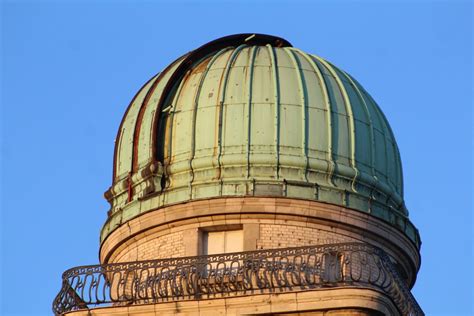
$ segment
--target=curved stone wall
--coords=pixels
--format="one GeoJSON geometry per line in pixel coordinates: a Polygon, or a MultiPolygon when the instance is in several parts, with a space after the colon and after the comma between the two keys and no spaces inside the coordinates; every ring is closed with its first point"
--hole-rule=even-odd
{"type": "Polygon", "coordinates": [[[202,254],[201,235],[203,231],[216,230],[243,229],[244,239],[244,251],[343,242],[364,242],[382,248],[392,257],[408,280],[408,284],[413,284],[420,264],[420,259],[417,246],[403,234],[389,225],[367,214],[337,206],[316,202],[277,198],[228,198],[190,202],[167,207],[148,212],[122,225],[103,241],[100,253],[101,262],[105,263],[187,256],[194,256],[202,254]]]}

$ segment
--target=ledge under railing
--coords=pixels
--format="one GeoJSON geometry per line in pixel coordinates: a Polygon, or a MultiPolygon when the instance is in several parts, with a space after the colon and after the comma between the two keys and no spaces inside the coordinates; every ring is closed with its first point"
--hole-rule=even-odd
{"type": "Polygon", "coordinates": [[[386,253],[380,249],[363,243],[341,243],[315,246],[263,250],[215,255],[152,260],[76,267],[63,272],[63,286],[53,302],[53,311],[57,316],[72,311],[87,310],[99,307],[148,304],[184,300],[200,300],[268,293],[295,292],[327,288],[349,288],[353,287],[375,289],[379,290],[387,294],[402,315],[425,315],[405,283],[400,276],[386,253]]]}

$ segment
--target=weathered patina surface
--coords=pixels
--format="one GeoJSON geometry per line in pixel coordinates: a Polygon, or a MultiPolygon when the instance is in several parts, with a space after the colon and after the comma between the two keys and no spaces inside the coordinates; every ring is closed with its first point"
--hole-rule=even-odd
{"type": "Polygon", "coordinates": [[[373,99],[354,78],[320,57],[303,52],[282,39],[269,36],[239,35],[207,44],[181,57],[147,83],[138,93],[129,106],[119,130],[116,142],[113,185],[105,194],[111,205],[108,220],[102,232],[102,241],[117,227],[132,218],[151,209],[185,201],[222,196],[276,196],[315,200],[343,206],[369,213],[394,225],[402,231],[416,244],[420,244],[418,232],[408,219],[408,213],[403,200],[403,183],[400,156],[394,136],[384,115],[373,99]]]}

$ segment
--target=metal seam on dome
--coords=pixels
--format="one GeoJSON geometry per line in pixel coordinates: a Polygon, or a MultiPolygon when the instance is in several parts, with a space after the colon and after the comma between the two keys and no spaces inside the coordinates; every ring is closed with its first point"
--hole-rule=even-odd
{"type": "MultiPolygon", "coordinates": [[[[381,111],[380,110],[382,117],[383,118],[385,122],[386,128],[389,132],[390,136],[390,144],[392,147],[393,153],[393,157],[396,162],[395,166],[402,166],[401,161],[399,153],[397,144],[395,142],[395,138],[392,131],[387,119],[386,120],[385,114],[381,111]]],[[[398,192],[397,187],[397,186],[401,188],[400,181],[400,174],[398,169],[397,167],[395,171],[396,183],[393,183],[395,187],[395,191],[398,192]]],[[[391,182],[390,178],[388,182],[391,182]]]]}
{"type": "Polygon", "coordinates": [[[347,92],[345,89],[341,80],[334,69],[333,69],[331,65],[321,58],[316,56],[316,57],[331,73],[335,78],[338,85],[343,95],[345,105],[348,118],[349,118],[349,127],[350,131],[349,135],[350,139],[350,150],[351,154],[350,161],[351,166],[354,170],[355,174],[352,180],[352,190],[356,192],[355,184],[359,174],[359,172],[356,166],[355,155],[355,129],[354,118],[352,110],[352,106],[349,99],[347,92]]]}
{"type": "Polygon", "coordinates": [[[403,166],[401,160],[401,156],[399,151],[398,144],[395,143],[394,145],[396,158],[397,160],[397,171],[396,169],[397,176],[397,180],[398,192],[403,198],[403,171],[402,173],[403,166]]]}
{"type": "Polygon", "coordinates": [[[403,166],[401,162],[401,155],[399,151],[398,145],[398,143],[396,147],[398,162],[398,171],[397,169],[399,176],[398,175],[399,185],[399,193],[403,199],[404,193],[404,189],[403,170],[403,166]]]}
{"type": "MultiPolygon", "coordinates": [[[[250,34],[238,34],[217,39],[206,44],[183,56],[184,58],[181,64],[177,67],[168,80],[168,81],[164,87],[157,105],[157,110],[152,118],[152,133],[151,148],[157,148],[157,131],[159,123],[161,119],[161,109],[164,103],[168,98],[177,82],[181,80],[185,72],[191,68],[194,63],[202,59],[203,57],[208,56],[223,48],[231,46],[235,47],[238,44],[245,40],[250,34]]],[[[272,41],[275,44],[279,44],[291,46],[291,44],[283,39],[261,34],[254,34],[256,35],[251,41],[256,43],[272,41]]],[[[152,159],[156,160],[156,150],[153,154],[152,159]]],[[[166,69],[167,71],[170,67],[169,65],[166,69]]]]}
{"type": "Polygon", "coordinates": [[[383,130],[382,129],[383,135],[383,139],[385,156],[384,163],[385,171],[384,175],[385,179],[384,179],[387,184],[389,184],[388,169],[388,165],[387,160],[388,158],[387,141],[386,139],[387,137],[385,129],[386,129],[385,124],[381,115],[380,114],[381,111],[379,110],[377,105],[371,96],[367,93],[366,94],[371,104],[383,130]]]}
{"type": "MultiPolygon", "coordinates": [[[[141,104],[135,124],[135,127],[133,137],[132,158],[131,165],[130,169],[132,173],[136,173],[138,170],[138,146],[139,140],[138,138],[140,134],[141,127],[143,116],[148,105],[148,101],[155,90],[159,80],[156,80],[148,90],[141,104]]],[[[132,194],[133,196],[133,189],[132,194]]]]}
{"type": "Polygon", "coordinates": [[[273,76],[274,92],[275,114],[274,119],[275,120],[274,124],[275,128],[274,135],[275,148],[276,160],[276,179],[280,179],[280,96],[279,85],[278,68],[277,61],[274,49],[271,45],[267,44],[266,46],[270,56],[272,72],[273,76]]]}
{"type": "Polygon", "coordinates": [[[370,149],[371,155],[371,163],[370,165],[372,173],[372,177],[376,175],[374,167],[375,159],[375,139],[372,119],[366,103],[359,89],[352,79],[346,72],[341,69],[337,69],[347,78],[354,88],[359,98],[359,99],[363,105],[364,111],[365,114],[369,124],[370,137],[371,145],[370,149]]]}
{"type": "Polygon", "coordinates": [[[129,112],[132,106],[136,100],[138,96],[147,85],[154,80],[157,80],[161,74],[160,72],[151,78],[138,90],[129,104],[124,114],[118,129],[115,141],[114,152],[113,164],[113,168],[112,183],[114,183],[117,179],[115,178],[119,176],[117,168],[117,162],[119,155],[119,149],[122,147],[118,144],[121,143],[121,139],[123,134],[123,130],[122,132],[124,122],[127,120],[129,112]]]}
{"type": "MultiPolygon", "coordinates": [[[[120,135],[119,141],[118,141],[116,145],[119,146],[116,148],[121,148],[122,146],[123,139],[124,129],[119,129],[120,135]]],[[[111,189],[114,185],[114,182],[112,182],[112,184],[111,189]]],[[[115,156],[114,158],[114,164],[115,162],[115,156]]],[[[128,171],[127,175],[128,177],[129,173],[128,171]]]]}
{"type": "MultiPolygon", "coordinates": [[[[200,59],[224,48],[229,46],[234,47],[241,44],[256,45],[272,44],[279,47],[284,46],[293,46],[289,42],[284,39],[277,37],[263,34],[253,33],[240,34],[232,35],[220,38],[207,43],[180,58],[185,58],[182,62],[175,70],[164,87],[160,98],[157,105],[157,110],[154,117],[152,119],[152,133],[151,148],[157,148],[157,130],[161,117],[161,108],[169,96],[177,82],[182,79],[183,74],[192,66],[192,64],[200,59]]],[[[152,159],[156,160],[156,150],[153,154],[152,159]]],[[[167,71],[173,65],[170,65],[164,70],[167,71]]]]}
{"type": "MultiPolygon", "coordinates": [[[[161,72],[159,76],[159,80],[154,81],[151,87],[149,88],[140,108],[135,125],[133,140],[132,156],[131,167],[131,172],[134,173],[136,172],[138,168],[137,163],[138,165],[138,148],[139,138],[142,120],[145,110],[148,105],[148,101],[150,96],[154,91],[156,87],[161,80],[176,64],[184,59],[188,55],[183,55],[172,63],[161,72]]],[[[153,155],[152,158],[153,161],[153,155]]]]}
{"type": "MultiPolygon", "coordinates": [[[[170,111],[169,126],[169,141],[164,140],[163,147],[167,144],[167,152],[163,151],[163,167],[164,175],[168,177],[168,170],[167,165],[170,165],[172,162],[173,143],[172,141],[173,137],[174,123],[175,109],[179,100],[184,86],[192,70],[188,70],[181,81],[177,91],[175,95],[175,105],[171,104],[172,108],[170,111]],[[166,159],[167,155],[169,157],[166,159]]],[[[165,127],[166,129],[166,124],[165,127]]]]}
{"type": "MultiPolygon", "coordinates": [[[[393,191],[383,192],[387,195],[386,202],[388,202],[391,198],[397,205],[397,210],[405,216],[407,216],[407,211],[403,207],[403,196],[399,196],[400,201],[396,201],[394,198],[394,192],[398,195],[396,188],[394,189],[393,185],[390,180],[388,173],[388,165],[387,161],[388,157],[387,142],[388,135],[386,135],[387,125],[382,112],[373,98],[364,90],[366,95],[372,104],[377,117],[378,117],[379,121],[384,129],[383,132],[383,138],[385,153],[385,166],[386,168],[384,176],[385,176],[385,184],[393,191]]],[[[401,166],[401,164],[398,165],[401,166]]]]}
{"type": "Polygon", "coordinates": [[[319,80],[321,88],[322,93],[324,97],[326,108],[327,129],[328,135],[328,153],[327,151],[328,169],[327,171],[328,175],[328,183],[333,186],[335,186],[332,180],[332,176],[335,170],[335,163],[333,159],[332,140],[332,129],[331,106],[326,81],[318,65],[313,58],[317,57],[316,56],[305,54],[307,53],[300,51],[302,50],[297,49],[306,58],[313,68],[319,80]]]}
{"type": "Polygon", "coordinates": [[[195,157],[196,128],[197,110],[198,112],[199,99],[204,81],[207,75],[210,68],[217,58],[228,50],[226,49],[222,49],[215,53],[212,57],[206,66],[204,71],[201,76],[198,87],[195,94],[193,112],[192,126],[191,149],[191,153],[190,157],[189,166],[191,174],[191,178],[189,182],[190,190],[190,199],[194,198],[193,197],[192,187],[194,180],[195,173],[194,175],[193,161],[195,157]]]}
{"type": "Polygon", "coordinates": [[[247,179],[250,178],[250,162],[251,142],[252,114],[251,116],[252,110],[252,95],[253,73],[254,69],[253,69],[257,51],[258,46],[252,46],[250,53],[250,60],[248,74],[249,79],[248,80],[248,88],[247,92],[248,92],[247,115],[247,136],[246,140],[247,150],[247,179]]]}
{"type": "MultiPolygon", "coordinates": [[[[113,180],[112,184],[121,179],[117,178],[123,173],[119,173],[120,167],[123,164],[120,163],[122,155],[122,145],[125,129],[123,126],[126,121],[128,121],[131,108],[132,108],[135,102],[138,97],[148,85],[151,82],[159,76],[159,72],[158,74],[149,79],[137,92],[134,96],[132,100],[127,107],[126,111],[121,121],[114,144],[113,180]]],[[[130,176],[130,171],[128,171],[126,176],[130,176]]]]}
{"type": "MultiPolygon", "coordinates": [[[[387,138],[389,138],[392,147],[397,150],[393,150],[394,154],[395,161],[397,162],[396,166],[401,166],[401,161],[399,160],[399,156],[397,155],[398,149],[396,145],[395,143],[394,145],[395,138],[387,119],[385,115],[378,106],[377,104],[370,94],[366,93],[371,101],[373,103],[374,103],[377,114],[380,116],[384,124],[385,129],[384,132],[384,139],[386,146],[386,159],[388,159],[387,144],[387,138]],[[385,135],[387,130],[389,135],[385,135]]],[[[392,184],[389,176],[388,167],[388,163],[387,166],[387,171],[386,175],[387,179],[387,184],[392,184]]],[[[398,170],[395,170],[396,175],[397,173],[397,179],[398,177],[398,170]]],[[[398,192],[396,188],[396,185],[395,188],[395,192],[398,192]]]]}
{"type": "Polygon", "coordinates": [[[221,91],[224,79],[224,75],[229,61],[233,53],[233,52],[229,54],[225,62],[225,66],[222,70],[219,81],[217,91],[217,95],[215,107],[216,107],[216,116],[217,120],[216,122],[214,138],[215,138],[212,162],[213,168],[217,167],[217,179],[219,179],[219,195],[222,196],[223,183],[221,180],[220,157],[221,135],[222,120],[221,111],[221,107],[222,105],[220,101],[221,97],[221,91]],[[214,162],[214,155],[216,160],[216,165],[214,162]]]}
{"type": "MultiPolygon", "coordinates": [[[[383,111],[379,110],[379,111],[384,122],[387,130],[388,130],[391,138],[391,142],[394,150],[394,157],[397,163],[396,166],[398,166],[397,171],[396,169],[397,184],[400,188],[400,193],[403,198],[403,182],[402,184],[403,179],[401,170],[402,166],[401,159],[398,147],[396,143],[396,139],[393,133],[393,131],[383,111]]],[[[372,101],[376,104],[377,104],[370,94],[366,93],[372,101]]]]}
{"type": "MultiPolygon", "coordinates": [[[[394,141],[395,141],[394,135],[387,121],[385,116],[375,101],[372,97],[366,90],[356,79],[352,77],[353,80],[359,88],[363,93],[370,103],[375,112],[379,122],[381,126],[380,117],[380,113],[382,113],[385,125],[387,126],[391,136],[394,141]]],[[[399,183],[398,184],[400,191],[397,190],[395,191],[399,193],[403,201],[403,177],[401,159],[398,147],[395,142],[395,147],[397,154],[395,158],[397,162],[397,171],[399,183]]],[[[384,133],[384,143],[386,137],[384,133]]],[[[380,132],[385,132],[383,130],[380,132]]]]}
{"type": "Polygon", "coordinates": [[[306,86],[300,62],[298,61],[295,53],[293,49],[285,47],[284,50],[289,56],[293,63],[295,68],[294,69],[297,73],[298,78],[299,78],[298,82],[300,90],[301,106],[303,124],[302,133],[302,144],[303,154],[305,158],[305,169],[304,173],[305,181],[308,181],[308,176],[307,176],[309,164],[307,134],[308,136],[308,127],[307,116],[308,104],[306,86]]]}
{"type": "MultiPolygon", "coordinates": [[[[391,187],[388,178],[388,173],[384,174],[387,181],[376,180],[386,184],[392,191],[388,191],[379,187],[377,189],[387,195],[387,201],[391,198],[397,204],[397,209],[402,215],[407,216],[408,212],[403,205],[403,195],[398,193],[396,189],[394,191],[393,184],[391,187]]],[[[385,124],[389,127],[387,120],[381,121],[386,117],[382,117],[383,113],[375,101],[371,96],[357,81],[357,80],[351,77],[353,81],[361,92],[365,99],[366,97],[369,102],[365,104],[370,105],[379,123],[383,129],[385,124]]],[[[384,130],[379,130],[379,131],[383,133],[383,140],[385,145],[388,138],[384,130]]],[[[399,169],[402,167],[400,161],[398,161],[397,165],[399,169]]],[[[387,155],[386,146],[384,146],[385,155],[387,155]]],[[[393,133],[391,136],[393,137],[393,133]]]]}
{"type": "MultiPolygon", "coordinates": [[[[219,178],[220,180],[222,177],[222,164],[221,160],[222,156],[222,135],[223,115],[226,92],[230,70],[233,63],[240,50],[241,50],[248,45],[242,44],[237,47],[234,50],[227,61],[226,66],[223,73],[223,79],[220,84],[221,84],[223,80],[223,85],[222,94],[220,100],[218,101],[218,105],[220,109],[219,112],[219,119],[218,140],[218,159],[217,157],[219,178]]],[[[219,93],[222,91],[219,89],[219,93]]]]}

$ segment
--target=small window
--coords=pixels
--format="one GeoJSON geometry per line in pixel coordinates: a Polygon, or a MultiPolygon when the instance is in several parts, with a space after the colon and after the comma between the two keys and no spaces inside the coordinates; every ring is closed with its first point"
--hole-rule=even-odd
{"type": "Polygon", "coordinates": [[[205,232],[203,237],[203,246],[204,254],[207,255],[220,254],[224,253],[241,252],[243,251],[243,230],[231,230],[227,231],[213,231],[205,232]]]}

